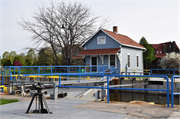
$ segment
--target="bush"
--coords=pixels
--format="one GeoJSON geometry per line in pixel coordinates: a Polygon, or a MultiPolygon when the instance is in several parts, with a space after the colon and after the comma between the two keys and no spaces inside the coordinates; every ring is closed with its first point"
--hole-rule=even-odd
{"type": "Polygon", "coordinates": [[[180,54],[178,53],[173,52],[171,53],[167,53],[165,57],[164,55],[164,57],[160,59],[159,64],[160,67],[161,65],[162,69],[179,69],[180,67],[180,54]]]}

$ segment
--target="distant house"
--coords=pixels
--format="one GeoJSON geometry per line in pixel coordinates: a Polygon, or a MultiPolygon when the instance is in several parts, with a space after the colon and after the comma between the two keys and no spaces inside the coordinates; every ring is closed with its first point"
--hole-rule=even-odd
{"type": "Polygon", "coordinates": [[[155,68],[162,68],[158,66],[159,62],[159,61],[162,57],[166,56],[166,53],[169,53],[174,52],[179,53],[180,49],[179,51],[179,48],[175,42],[176,41],[171,41],[173,42],[168,42],[157,44],[151,44],[155,51],[156,58],[151,64],[147,66],[148,69],[155,68]]]}
{"type": "Polygon", "coordinates": [[[85,42],[80,46],[84,48],[84,50],[78,55],[86,57],[85,58],[85,64],[88,65],[110,65],[115,67],[116,68],[120,69],[120,72],[124,72],[126,64],[128,73],[136,71],[137,72],[143,72],[143,51],[147,50],[142,46],[127,36],[123,35],[118,33],[118,27],[116,26],[113,27],[113,32],[104,29],[100,29],[85,42]]]}

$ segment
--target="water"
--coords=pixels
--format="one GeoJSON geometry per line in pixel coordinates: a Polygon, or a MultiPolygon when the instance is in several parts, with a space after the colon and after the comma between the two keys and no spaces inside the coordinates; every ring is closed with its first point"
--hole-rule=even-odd
{"type": "MultiPolygon", "coordinates": [[[[159,104],[166,105],[167,103],[167,96],[165,95],[157,95],[144,93],[140,93],[126,92],[111,90],[110,93],[110,101],[128,102],[136,100],[148,102],[154,102],[155,104],[159,104]]],[[[179,105],[180,103],[179,96],[174,96],[174,103],[175,105],[179,105]]],[[[170,99],[170,105],[171,103],[171,98],[169,95],[170,99]]]]}

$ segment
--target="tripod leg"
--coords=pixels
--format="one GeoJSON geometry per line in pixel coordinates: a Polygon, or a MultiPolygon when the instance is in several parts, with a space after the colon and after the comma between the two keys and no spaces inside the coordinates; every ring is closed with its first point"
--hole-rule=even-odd
{"type": "Polygon", "coordinates": [[[36,114],[37,112],[37,95],[36,97],[36,114]]]}
{"type": "Polygon", "coordinates": [[[49,114],[50,114],[49,109],[47,104],[46,99],[44,96],[44,94],[42,97],[47,111],[48,113],[49,114]]]}
{"type": "Polygon", "coordinates": [[[42,97],[42,93],[40,96],[41,107],[41,111],[43,108],[43,104],[42,97]]]}
{"type": "Polygon", "coordinates": [[[39,113],[41,113],[40,104],[41,104],[40,101],[40,95],[39,98],[39,113]]]}
{"type": "Polygon", "coordinates": [[[33,95],[33,97],[31,101],[27,110],[26,113],[28,113],[32,104],[35,97],[35,95],[33,95]]]}

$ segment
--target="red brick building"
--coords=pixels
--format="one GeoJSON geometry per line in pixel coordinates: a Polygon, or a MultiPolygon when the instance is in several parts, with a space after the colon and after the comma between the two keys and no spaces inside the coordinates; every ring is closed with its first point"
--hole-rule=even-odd
{"type": "Polygon", "coordinates": [[[179,53],[180,50],[175,41],[171,41],[173,42],[168,42],[157,44],[151,44],[152,46],[155,50],[155,54],[153,55],[156,55],[156,59],[149,65],[147,67],[148,69],[155,68],[161,68],[161,67],[157,65],[159,65],[159,61],[162,57],[166,56],[166,53],[169,53],[174,52],[179,53]]]}

